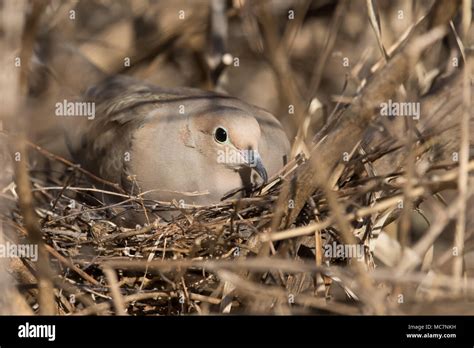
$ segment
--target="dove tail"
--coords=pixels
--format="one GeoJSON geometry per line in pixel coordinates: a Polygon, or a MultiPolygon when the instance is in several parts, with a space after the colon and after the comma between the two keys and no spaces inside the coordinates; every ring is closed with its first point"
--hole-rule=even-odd
{"type": "Polygon", "coordinates": [[[86,58],[74,44],[64,39],[61,34],[54,31],[46,31],[39,34],[36,42],[28,76],[29,96],[43,112],[40,117],[44,126],[42,130],[38,130],[36,136],[41,144],[50,150],[65,155],[72,155],[79,144],[81,131],[88,122],[87,118],[83,117],[75,118],[73,122],[64,117],[57,117],[56,106],[64,101],[80,101],[90,87],[105,79],[107,75],[86,58]]]}
{"type": "Polygon", "coordinates": [[[63,39],[60,34],[50,32],[41,35],[37,41],[32,62],[32,74],[33,78],[30,82],[30,94],[33,96],[38,96],[56,85],[61,93],[61,94],[80,95],[86,91],[88,87],[104,79],[107,75],[86,58],[73,44],[63,39]]]}

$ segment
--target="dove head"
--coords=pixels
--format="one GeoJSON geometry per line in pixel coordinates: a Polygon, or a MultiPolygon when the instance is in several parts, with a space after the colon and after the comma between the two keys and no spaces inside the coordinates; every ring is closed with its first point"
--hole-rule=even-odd
{"type": "Polygon", "coordinates": [[[194,130],[195,145],[198,151],[209,160],[231,170],[238,171],[245,167],[254,169],[265,182],[267,179],[267,173],[263,165],[258,149],[261,133],[260,127],[258,121],[252,116],[238,109],[225,107],[227,108],[220,108],[214,111],[201,114],[194,117],[192,123],[194,130]]]}

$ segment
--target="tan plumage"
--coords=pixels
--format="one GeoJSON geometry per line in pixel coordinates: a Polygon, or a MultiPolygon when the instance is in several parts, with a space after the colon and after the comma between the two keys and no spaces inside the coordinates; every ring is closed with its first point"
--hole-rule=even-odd
{"type": "Polygon", "coordinates": [[[257,175],[250,176],[257,171],[264,178],[266,173],[257,165],[252,172],[247,164],[220,163],[219,158],[226,151],[240,154],[240,150],[252,150],[259,154],[268,175],[272,175],[283,166],[289,151],[289,142],[277,119],[268,112],[231,97],[210,92],[186,88],[166,89],[144,83],[128,77],[117,76],[105,80],[87,91],[83,100],[96,103],[96,115],[94,120],[73,119],[65,125],[69,146],[76,161],[87,169],[108,180],[119,183],[131,193],[151,191],[145,198],[163,201],[182,200],[187,204],[211,204],[219,202],[224,194],[236,188],[250,185],[257,175]],[[218,127],[225,130],[228,141],[221,143],[215,139],[218,127]],[[201,195],[189,195],[189,193],[204,193],[201,195]]]}

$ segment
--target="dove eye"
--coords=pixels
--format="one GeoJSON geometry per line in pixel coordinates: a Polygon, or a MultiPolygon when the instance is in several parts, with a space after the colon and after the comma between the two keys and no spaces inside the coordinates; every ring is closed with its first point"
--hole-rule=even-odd
{"type": "Polygon", "coordinates": [[[221,127],[217,127],[214,133],[214,137],[217,142],[221,143],[225,143],[228,139],[228,134],[225,128],[221,127]]]}

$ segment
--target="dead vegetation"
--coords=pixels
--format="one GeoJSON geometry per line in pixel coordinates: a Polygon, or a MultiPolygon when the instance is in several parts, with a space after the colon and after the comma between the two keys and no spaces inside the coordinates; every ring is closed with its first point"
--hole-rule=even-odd
{"type": "MultiPolygon", "coordinates": [[[[1,135],[11,140],[3,168],[15,163],[15,175],[5,169],[1,197],[4,241],[40,244],[38,263],[27,258],[3,260],[1,313],[153,315],[208,314],[473,314],[474,281],[472,154],[471,67],[472,35],[470,1],[335,1],[255,2],[236,0],[224,8],[216,1],[152,1],[116,2],[98,0],[86,2],[42,2],[27,13],[26,23],[41,15],[40,27],[3,27],[12,39],[0,41],[12,58],[21,50],[23,62],[31,60],[33,41],[47,26],[49,31],[61,30],[63,36],[79,48],[80,52],[106,72],[130,74],[161,85],[181,85],[221,90],[271,110],[285,126],[293,143],[293,158],[280,173],[245,199],[229,199],[211,207],[195,207],[176,202],[149,202],[141,194],[130,196],[111,182],[100,188],[91,183],[99,179],[70,161],[58,136],[59,130],[47,116],[41,116],[41,103],[55,93],[42,91],[46,82],[33,65],[23,64],[12,89],[7,81],[0,81],[1,91],[10,90],[8,106],[1,112],[8,129],[1,135]],[[421,104],[419,120],[408,117],[380,117],[380,105],[389,100],[421,104]],[[125,226],[122,215],[132,210],[150,214],[163,209],[182,212],[170,222],[152,219],[143,226],[125,226]],[[327,246],[361,246],[362,259],[326,254],[327,246]],[[122,196],[123,202],[105,206],[96,194],[122,196]],[[131,66],[124,66],[122,57],[130,57],[131,66]],[[78,18],[74,21],[67,19],[72,9],[78,18]],[[225,52],[240,60],[229,62],[225,52]],[[21,115],[23,126],[13,115],[21,115]]],[[[25,13],[32,4],[20,1],[16,7],[5,1],[2,15],[25,13]]],[[[67,81],[79,84],[79,76],[67,81]]],[[[2,69],[14,69],[5,63],[2,69]]]]}

